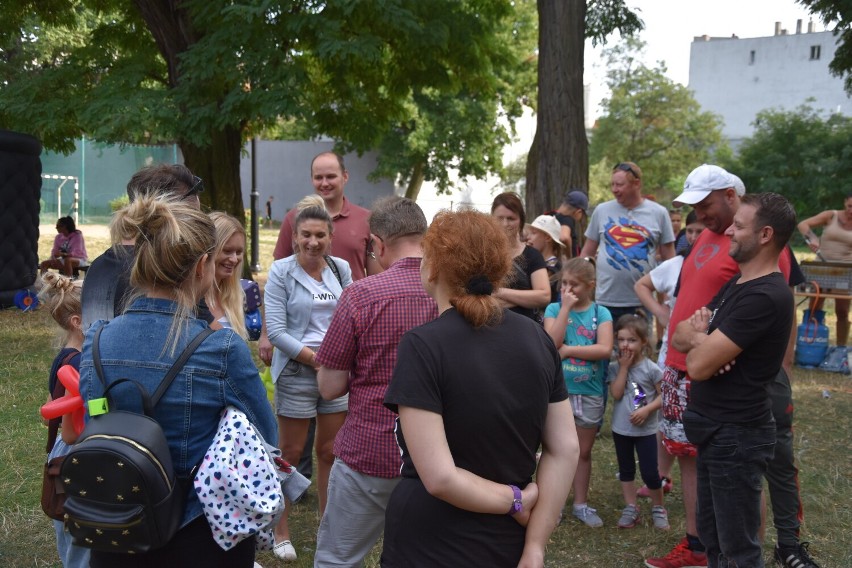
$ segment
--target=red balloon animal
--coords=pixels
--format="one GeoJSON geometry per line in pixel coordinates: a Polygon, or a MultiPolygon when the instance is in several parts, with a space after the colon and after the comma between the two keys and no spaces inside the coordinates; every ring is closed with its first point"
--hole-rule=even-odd
{"type": "Polygon", "coordinates": [[[60,417],[70,413],[74,429],[78,435],[82,432],[84,425],[84,407],[83,400],[79,392],[79,373],[72,365],[64,365],[57,371],[57,377],[66,389],[65,395],[42,405],[40,412],[42,417],[48,420],[60,417]]]}

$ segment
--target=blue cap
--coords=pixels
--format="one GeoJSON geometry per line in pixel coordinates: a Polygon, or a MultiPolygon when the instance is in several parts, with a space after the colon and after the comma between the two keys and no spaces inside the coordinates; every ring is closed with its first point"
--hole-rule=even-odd
{"type": "Polygon", "coordinates": [[[564,203],[573,207],[581,210],[585,213],[587,212],[589,205],[588,196],[580,190],[575,189],[568,192],[565,196],[563,200],[564,203]]]}

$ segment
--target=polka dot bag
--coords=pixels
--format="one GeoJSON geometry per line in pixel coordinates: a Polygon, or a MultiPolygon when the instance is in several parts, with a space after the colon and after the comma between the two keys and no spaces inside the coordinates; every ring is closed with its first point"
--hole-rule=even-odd
{"type": "Polygon", "coordinates": [[[263,439],[243,412],[233,407],[227,407],[220,420],[218,430],[204,457],[194,478],[194,486],[215,540],[223,550],[228,550],[244,539],[253,535],[257,535],[256,548],[260,550],[271,550],[274,544],[273,529],[284,510],[285,504],[280,481],[272,456],[267,450],[263,439]]]}

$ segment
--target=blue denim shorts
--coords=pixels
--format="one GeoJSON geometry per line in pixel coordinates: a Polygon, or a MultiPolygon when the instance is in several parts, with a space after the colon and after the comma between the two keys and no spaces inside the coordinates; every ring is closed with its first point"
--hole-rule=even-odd
{"type": "Polygon", "coordinates": [[[318,387],[316,370],[310,366],[304,365],[294,360],[290,360],[282,371],[275,384],[275,410],[277,415],[290,418],[305,419],[313,418],[318,414],[330,414],[348,411],[348,394],[329,401],[324,400],[320,395],[318,387]]]}

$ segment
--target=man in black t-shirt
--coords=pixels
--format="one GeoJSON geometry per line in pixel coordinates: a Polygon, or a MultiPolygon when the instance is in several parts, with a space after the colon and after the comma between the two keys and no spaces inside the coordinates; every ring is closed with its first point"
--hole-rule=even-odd
{"type": "MultiPolygon", "coordinates": [[[[111,320],[122,313],[131,289],[129,278],[135,258],[134,246],[136,235],[126,235],[121,242],[106,251],[92,262],[87,272],[82,294],[82,315],[84,332],[97,320],[111,320]]],[[[127,185],[126,191],[131,202],[141,195],[173,195],[188,205],[200,209],[199,193],[203,191],[203,182],[182,164],[157,164],[142,168],[133,175],[127,185]]],[[[205,318],[209,322],[213,316],[205,318]]]]}
{"type": "Polygon", "coordinates": [[[769,395],[769,388],[781,367],[794,317],[792,292],[779,271],[778,259],[796,225],[795,211],[784,197],[772,193],[745,195],[727,232],[731,240],[729,254],[739,265],[741,273],[730,280],[707,306],[696,311],[694,315],[678,324],[673,339],[673,346],[686,354],[687,371],[692,381],[689,404],[683,418],[687,436],[698,448],[698,530],[711,565],[763,566],[761,544],[758,537],[762,478],[773,455],[776,435],[769,395]]]}

